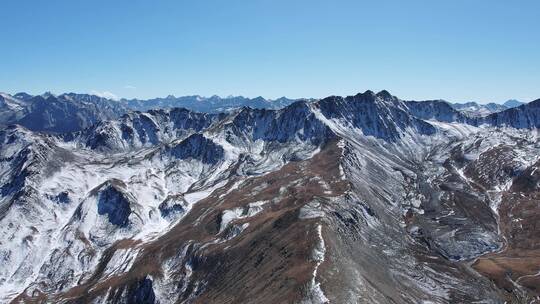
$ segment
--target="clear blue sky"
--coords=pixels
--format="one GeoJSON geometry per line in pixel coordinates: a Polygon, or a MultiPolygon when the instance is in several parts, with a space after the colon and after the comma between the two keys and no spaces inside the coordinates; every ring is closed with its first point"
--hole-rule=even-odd
{"type": "Polygon", "coordinates": [[[370,89],[375,91],[385,89],[402,98],[409,99],[441,98],[454,101],[502,101],[513,98],[529,101],[540,97],[540,1],[457,0],[447,1],[307,1],[283,0],[147,1],[2,0],[0,4],[0,91],[12,93],[23,91],[35,94],[45,92],[111,92],[118,96],[146,98],[171,94],[232,95],[275,97],[323,97],[329,95],[346,95],[370,89]]]}

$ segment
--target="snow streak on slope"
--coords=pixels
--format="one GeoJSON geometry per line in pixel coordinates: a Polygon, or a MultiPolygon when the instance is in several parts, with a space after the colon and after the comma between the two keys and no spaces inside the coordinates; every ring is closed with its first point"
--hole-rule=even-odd
{"type": "MultiPolygon", "coordinates": [[[[460,114],[436,101],[427,104],[404,102],[384,91],[376,94],[370,91],[353,96],[328,98],[311,103],[298,102],[280,110],[240,109],[227,114],[202,114],[180,109],[130,113],[117,120],[102,122],[84,131],[53,136],[34,133],[17,126],[0,132],[1,146],[0,256],[5,266],[0,269],[0,298],[5,301],[145,302],[303,302],[438,303],[486,301],[496,303],[509,296],[500,286],[472,271],[467,262],[503,249],[508,229],[500,229],[507,216],[498,212],[515,180],[536,164],[540,150],[535,131],[514,127],[534,125],[534,115],[522,114],[529,108],[521,107],[514,123],[510,114],[497,115],[495,126],[460,114]]],[[[523,281],[531,280],[526,272],[523,281]]]]}

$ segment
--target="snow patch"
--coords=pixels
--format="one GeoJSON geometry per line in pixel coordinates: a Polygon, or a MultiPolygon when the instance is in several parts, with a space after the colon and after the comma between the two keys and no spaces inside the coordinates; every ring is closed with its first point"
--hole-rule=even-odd
{"type": "Polygon", "coordinates": [[[313,249],[311,258],[316,264],[313,271],[311,280],[308,287],[308,293],[306,297],[302,302],[304,304],[321,304],[329,302],[322,289],[320,283],[316,279],[319,266],[323,263],[325,259],[325,255],[326,251],[324,239],[322,236],[322,224],[317,224],[316,229],[317,241],[313,249]]]}

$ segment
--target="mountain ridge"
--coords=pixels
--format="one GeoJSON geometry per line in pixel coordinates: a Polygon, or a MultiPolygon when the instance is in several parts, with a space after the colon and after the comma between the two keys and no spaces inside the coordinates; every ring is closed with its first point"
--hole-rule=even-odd
{"type": "MultiPolygon", "coordinates": [[[[56,95],[49,92],[34,96],[22,92],[12,95],[2,93],[0,104],[0,124],[5,125],[13,123],[18,123],[36,131],[59,133],[82,130],[100,121],[115,119],[131,111],[148,111],[154,109],[167,109],[181,107],[197,112],[217,113],[224,112],[229,112],[242,107],[247,106],[258,109],[280,109],[298,101],[314,102],[318,99],[290,99],[283,97],[273,100],[265,99],[261,97],[249,98],[238,96],[232,96],[223,98],[218,96],[204,97],[197,95],[177,97],[170,95],[164,98],[157,98],[145,100],[129,99],[113,100],[89,94],[67,93],[56,95]],[[9,104],[4,100],[10,100],[9,104]]],[[[503,105],[479,105],[475,103],[455,104],[450,104],[456,109],[466,114],[477,116],[486,116],[492,113],[499,112],[509,108],[503,105]]],[[[385,99],[392,95],[387,91],[383,90],[376,94],[385,99]]],[[[512,101],[514,106],[520,102],[512,101]]],[[[415,101],[408,101],[411,105],[415,101]]]]}
{"type": "Polygon", "coordinates": [[[538,207],[526,199],[536,197],[536,166],[540,152],[534,131],[540,126],[540,100],[484,117],[468,116],[443,101],[415,102],[401,100],[386,91],[367,91],[348,97],[332,96],[314,101],[297,101],[281,109],[239,108],[223,114],[199,113],[180,108],[129,112],[116,119],[101,121],[83,130],[59,134],[37,132],[15,125],[0,131],[0,176],[3,187],[0,193],[0,256],[6,264],[0,271],[0,297],[1,301],[90,302],[122,303],[144,299],[152,302],[287,302],[314,303],[364,301],[372,303],[429,301],[437,303],[485,301],[496,303],[507,301],[529,301],[536,296],[536,235],[530,232],[527,238],[514,237],[520,232],[516,220],[532,226],[540,217],[538,207]],[[525,253],[518,264],[506,263],[493,270],[491,264],[501,260],[515,259],[515,251],[525,253]],[[510,208],[517,197],[520,208],[510,208]]]}

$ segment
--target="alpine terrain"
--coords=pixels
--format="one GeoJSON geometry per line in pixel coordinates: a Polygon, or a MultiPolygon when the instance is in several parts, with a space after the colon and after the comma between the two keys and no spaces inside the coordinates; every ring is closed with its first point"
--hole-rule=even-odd
{"type": "Polygon", "coordinates": [[[90,95],[66,94],[59,96],[2,95],[0,106],[0,196],[0,303],[540,303],[540,100],[480,113],[461,111],[445,101],[404,101],[386,92],[365,91],[352,97],[333,96],[317,100],[279,100],[269,105],[242,107],[244,99],[206,106],[202,112],[176,107],[175,97],[154,100],[154,105],[136,100],[116,102],[90,95]]]}

